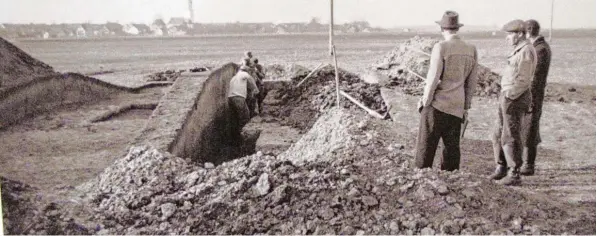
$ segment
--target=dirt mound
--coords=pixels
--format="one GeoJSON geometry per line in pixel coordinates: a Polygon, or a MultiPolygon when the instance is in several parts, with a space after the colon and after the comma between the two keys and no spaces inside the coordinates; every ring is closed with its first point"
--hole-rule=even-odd
{"type": "MultiPolygon", "coordinates": [[[[313,74],[299,86],[297,86],[306,76],[311,71],[302,69],[296,69],[295,74],[290,76],[293,85],[288,87],[270,92],[272,97],[276,101],[265,106],[265,113],[279,118],[280,124],[287,125],[300,129],[303,133],[308,130],[318,118],[320,113],[332,107],[335,107],[336,102],[335,79],[335,71],[333,66],[328,65],[318,70],[313,74]]],[[[386,107],[379,91],[380,86],[376,84],[369,84],[360,79],[358,75],[339,68],[340,89],[364,104],[366,106],[376,111],[382,115],[386,113],[386,107]]],[[[358,109],[356,105],[342,96],[340,106],[345,108],[358,109]]]]}
{"type": "Polygon", "coordinates": [[[28,54],[11,43],[0,37],[0,91],[3,91],[8,88],[31,81],[33,78],[50,75],[55,73],[52,67],[32,57],[28,54]]]}
{"type": "MultiPolygon", "coordinates": [[[[333,132],[337,129],[344,129],[336,135],[328,135],[331,143],[337,144],[345,140],[359,141],[359,145],[339,145],[334,149],[325,147],[327,142],[315,144],[315,138],[295,144],[298,149],[291,149],[278,158],[260,153],[215,166],[209,163],[197,166],[179,158],[168,156],[146,147],[134,147],[125,158],[118,161],[87,186],[88,198],[97,213],[95,217],[101,224],[99,234],[261,234],[431,234],[548,233],[554,234],[571,233],[590,233],[589,229],[577,229],[576,222],[588,216],[570,215],[555,203],[491,183],[482,177],[467,173],[409,169],[404,166],[412,158],[391,143],[392,138],[381,132],[375,136],[375,132],[390,124],[355,112],[335,110],[325,113],[315,126],[319,133],[333,132]],[[294,158],[304,153],[289,153],[305,148],[319,149],[297,162],[294,158]],[[361,143],[369,135],[376,137],[361,143]],[[338,137],[339,133],[348,137],[338,137]]],[[[315,130],[305,136],[317,136],[315,130]]]]}
{"type": "MultiPolygon", "coordinates": [[[[390,87],[398,87],[408,94],[415,95],[422,95],[424,86],[424,80],[413,73],[409,72],[409,70],[423,77],[425,77],[429,68],[429,55],[434,45],[440,41],[427,38],[423,38],[416,36],[400,44],[382,58],[374,65],[374,69],[383,73],[392,79],[387,86],[390,87]]],[[[486,96],[495,97],[499,94],[500,88],[500,76],[485,66],[479,65],[478,70],[478,85],[475,92],[476,96],[486,96]]]]}

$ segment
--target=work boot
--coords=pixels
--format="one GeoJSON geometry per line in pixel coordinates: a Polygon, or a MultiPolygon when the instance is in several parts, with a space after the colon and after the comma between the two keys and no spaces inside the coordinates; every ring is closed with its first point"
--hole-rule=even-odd
{"type": "Polygon", "coordinates": [[[535,162],[537,151],[537,147],[535,146],[533,147],[524,147],[523,152],[523,161],[524,163],[522,168],[520,172],[521,175],[528,176],[534,175],[535,169],[535,162]]]}
{"type": "Polygon", "coordinates": [[[521,169],[520,174],[524,176],[530,176],[534,175],[535,169],[533,165],[525,164],[521,169]]]}
{"type": "Polygon", "coordinates": [[[497,183],[502,185],[509,186],[521,185],[521,180],[520,176],[519,171],[515,169],[511,169],[508,173],[507,176],[497,181],[497,183]]]}
{"type": "Polygon", "coordinates": [[[494,172],[489,178],[493,180],[499,180],[503,178],[507,175],[508,168],[505,166],[500,165],[498,166],[497,166],[494,172]]]}

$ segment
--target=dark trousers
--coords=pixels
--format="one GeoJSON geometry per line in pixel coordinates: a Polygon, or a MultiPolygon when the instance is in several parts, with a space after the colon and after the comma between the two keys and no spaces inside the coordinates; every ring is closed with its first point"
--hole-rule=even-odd
{"type": "Polygon", "coordinates": [[[494,157],[497,165],[504,166],[518,170],[522,164],[522,149],[523,145],[521,135],[521,124],[525,114],[527,112],[531,97],[529,90],[515,99],[508,98],[502,93],[499,98],[498,118],[492,139],[494,152],[494,157]]]}
{"type": "Polygon", "coordinates": [[[440,138],[442,139],[444,145],[443,156],[441,162],[441,170],[445,170],[450,171],[459,169],[460,159],[460,132],[463,119],[437,110],[431,106],[427,106],[422,109],[420,119],[419,131],[416,148],[416,156],[415,163],[417,168],[428,168],[432,167],[436,151],[440,138]]]}
{"type": "Polygon", "coordinates": [[[250,119],[249,110],[245,98],[238,96],[228,97],[228,102],[231,116],[229,120],[231,132],[232,140],[234,142],[238,142],[242,139],[241,135],[242,129],[249,121],[250,119]]]}

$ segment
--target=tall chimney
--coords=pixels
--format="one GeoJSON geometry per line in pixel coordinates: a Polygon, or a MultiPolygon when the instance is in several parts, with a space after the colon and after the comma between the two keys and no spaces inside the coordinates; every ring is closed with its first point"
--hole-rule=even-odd
{"type": "Polygon", "coordinates": [[[194,17],[193,4],[193,0],[188,0],[188,6],[190,15],[190,19],[191,23],[194,23],[194,17]]]}

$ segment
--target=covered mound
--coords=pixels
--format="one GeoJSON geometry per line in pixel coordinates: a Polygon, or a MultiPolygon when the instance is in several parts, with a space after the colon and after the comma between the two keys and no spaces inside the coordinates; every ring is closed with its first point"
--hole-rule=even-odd
{"type": "Polygon", "coordinates": [[[415,170],[405,167],[411,158],[392,142],[393,137],[384,131],[391,130],[390,123],[369,118],[364,114],[344,110],[332,109],[322,116],[305,138],[279,157],[257,154],[228,162],[216,167],[208,163],[203,166],[197,166],[178,158],[162,154],[149,147],[134,147],[125,158],[119,160],[85,188],[86,196],[96,213],[95,219],[100,225],[98,233],[119,234],[370,234],[433,234],[546,233],[556,234],[569,233],[588,233],[570,225],[586,216],[569,215],[561,206],[512,189],[496,185],[479,176],[460,172],[451,173],[434,170],[415,170]],[[298,150],[315,149],[311,154],[298,150]],[[345,145],[340,144],[345,140],[354,140],[345,145]],[[314,146],[314,140],[325,141],[314,146]],[[300,159],[303,154],[309,157],[300,159]]]}
{"type": "MultiPolygon", "coordinates": [[[[274,101],[265,106],[265,113],[270,114],[275,117],[280,117],[280,123],[297,128],[304,132],[310,128],[319,116],[320,113],[336,105],[335,74],[334,66],[327,65],[318,70],[297,87],[310,71],[309,70],[297,69],[295,74],[289,77],[292,79],[292,85],[269,93],[274,101]]],[[[369,84],[360,79],[358,75],[339,68],[340,89],[370,108],[383,115],[385,114],[387,109],[379,90],[380,86],[376,84],[369,84]]],[[[361,109],[344,97],[341,97],[341,107],[348,108],[361,109]]]]}
{"type": "MultiPolygon", "coordinates": [[[[400,44],[378,61],[373,67],[377,70],[388,76],[391,80],[387,86],[390,87],[398,87],[406,93],[413,95],[422,95],[424,86],[424,80],[413,73],[409,72],[409,70],[423,77],[425,77],[429,68],[429,56],[435,44],[440,41],[427,38],[423,38],[416,36],[400,44]]],[[[478,85],[476,89],[475,95],[482,96],[496,97],[499,93],[500,89],[500,76],[485,66],[478,65],[478,85]]]]}
{"type": "Polygon", "coordinates": [[[28,54],[11,43],[0,37],[0,91],[4,91],[5,89],[29,82],[36,77],[47,76],[55,73],[52,67],[32,57],[28,54]]]}

